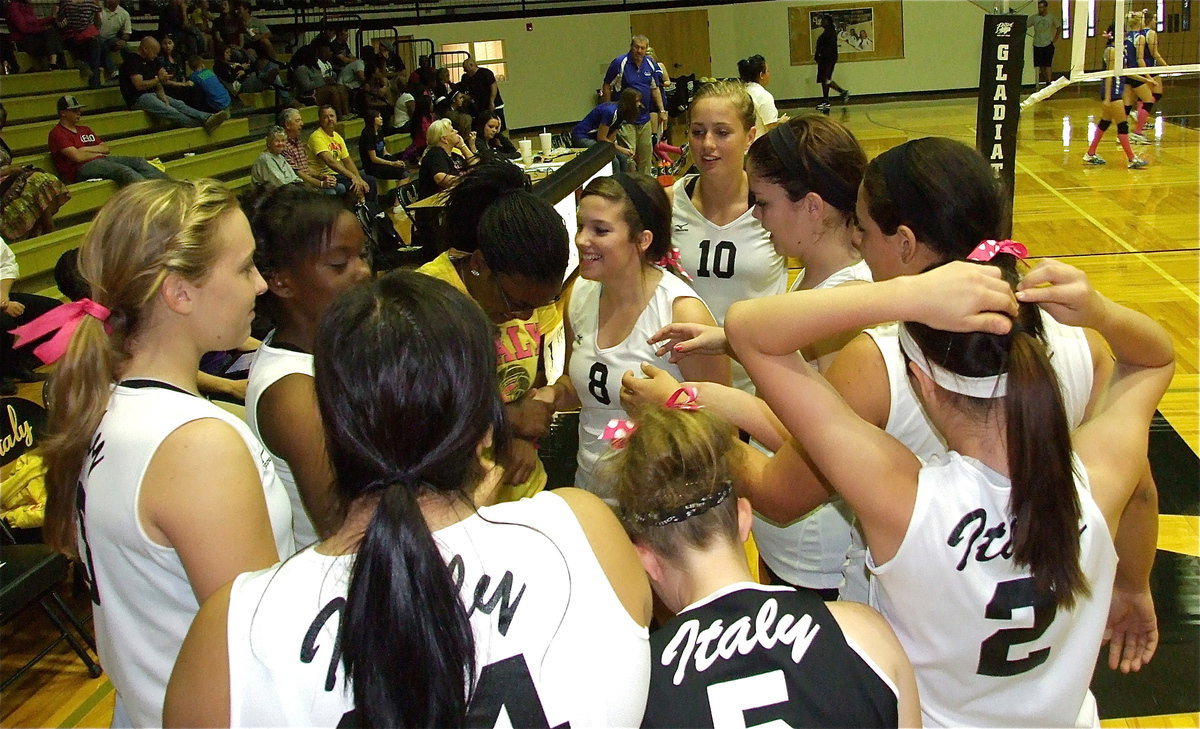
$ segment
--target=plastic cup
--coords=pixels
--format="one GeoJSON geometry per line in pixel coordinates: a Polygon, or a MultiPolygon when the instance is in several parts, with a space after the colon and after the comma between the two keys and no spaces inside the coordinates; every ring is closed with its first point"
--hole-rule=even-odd
{"type": "Polygon", "coordinates": [[[548,155],[552,149],[552,134],[545,132],[539,134],[540,146],[543,154],[548,155]]]}
{"type": "Polygon", "coordinates": [[[528,139],[523,139],[518,141],[518,146],[521,156],[523,164],[527,166],[532,164],[532,142],[528,139]]]}

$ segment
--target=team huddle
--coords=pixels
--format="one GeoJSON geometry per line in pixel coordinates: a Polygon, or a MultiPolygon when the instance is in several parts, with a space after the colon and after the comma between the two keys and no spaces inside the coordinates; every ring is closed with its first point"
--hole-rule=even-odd
{"type": "Polygon", "coordinates": [[[637,171],[596,178],[580,192],[575,231],[502,159],[475,165],[450,189],[443,234],[451,246],[420,269],[372,276],[363,228],[335,198],[291,184],[238,200],[217,181],[150,180],[125,187],[97,215],[78,258],[90,294],[70,309],[53,379],[47,458],[47,538],[79,559],[90,578],[100,653],[117,693],[117,726],[754,726],[1098,726],[1098,711],[1087,685],[1104,641],[1111,666],[1134,672],[1154,655],[1158,634],[1147,580],[1155,546],[1139,538],[1157,519],[1145,434],[1174,369],[1173,343],[1160,325],[1095,291],[1082,271],[1002,238],[1004,198],[988,164],[972,149],[943,137],[912,140],[869,160],[851,131],[822,114],[756,124],[755,103],[741,82],[717,82],[698,89],[686,119],[694,172],[667,188],[637,171]],[[205,352],[235,349],[247,339],[256,308],[274,321],[249,373],[245,422],[198,396],[196,364],[205,352]],[[580,410],[574,487],[550,489],[537,449],[556,413],[580,410]],[[562,377],[550,382],[547,345],[561,327],[567,351],[562,377]],[[567,271],[571,233],[580,258],[576,276],[567,271]],[[805,266],[789,290],[787,258],[805,266]]]}

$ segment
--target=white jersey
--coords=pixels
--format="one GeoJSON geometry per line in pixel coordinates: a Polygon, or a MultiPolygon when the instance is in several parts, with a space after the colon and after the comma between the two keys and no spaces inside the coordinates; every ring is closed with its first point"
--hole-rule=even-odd
{"type": "Polygon", "coordinates": [[[779,120],[779,114],[772,94],[757,82],[749,82],[744,85],[753,102],[755,114],[756,139],[760,138],[768,132],[768,126],[779,120]]]}
{"type": "Polygon", "coordinates": [[[197,419],[212,418],[229,424],[243,438],[258,469],[278,552],[282,558],[294,552],[289,505],[268,453],[241,420],[206,400],[168,384],[147,380],[129,380],[113,388],[107,409],[92,442],[79,483],[77,507],[81,515],[78,537],[79,555],[92,578],[96,637],[101,661],[118,694],[118,722],[126,719],[134,726],[161,726],[165,689],[181,645],[199,606],[177,551],[150,541],[137,514],[142,478],[161,443],[178,428],[197,419]]]}
{"type": "Polygon", "coordinates": [[[1035,599],[1030,572],[1012,562],[1010,541],[1014,525],[1009,514],[1010,480],[978,461],[952,452],[920,470],[915,507],[904,538],[894,558],[881,565],[869,564],[875,576],[871,600],[893,626],[915,669],[925,726],[1099,726],[1095,703],[1088,689],[1108,615],[1117,557],[1105,519],[1093,499],[1085,470],[1075,458],[1076,486],[1081,508],[1080,565],[1090,587],[1091,596],[1077,596],[1075,607],[1069,611],[1035,599]]]}
{"type": "MultiPolygon", "coordinates": [[[[774,249],[769,234],[754,217],[751,208],[727,225],[717,226],[705,218],[696,208],[688,192],[689,186],[693,189],[699,176],[691,174],[676,182],[673,189],[672,226],[672,244],[679,249],[683,267],[693,278],[692,286],[701,299],[709,306],[718,325],[723,326],[726,311],[736,301],[780,294],[786,290],[787,262],[774,249]]],[[[734,361],[732,386],[746,392],[754,393],[750,379],[741,365],[734,361]]]]}
{"type": "MultiPolygon", "coordinates": [[[[645,705],[650,671],[648,630],[633,622],[613,590],[569,505],[551,491],[527,499],[480,508],[477,514],[433,534],[461,590],[476,643],[476,686],[469,724],[479,726],[553,726],[598,727],[639,725],[645,705]]],[[[355,704],[339,656],[337,636],[354,556],[325,556],[309,548],[279,566],[240,576],[233,585],[228,614],[231,726],[336,726],[355,704]]]]}
{"type": "MultiPolygon", "coordinates": [[[[867,602],[867,584],[865,578],[855,578],[863,572],[865,548],[847,563],[847,553],[852,543],[852,532],[856,530],[854,513],[841,498],[835,496],[832,500],[789,524],[781,525],[756,513],[753,529],[756,544],[764,561],[774,574],[793,585],[819,589],[839,589],[841,599],[867,602]]],[[[872,282],[871,272],[865,261],[861,261],[841,269],[811,288],[828,289],[852,281],[872,282]]],[[[796,291],[803,285],[806,271],[802,271],[789,290],[796,291]]]]}
{"type": "MultiPolygon", "coordinates": [[[[928,417],[912,387],[905,358],[900,348],[897,322],[865,330],[880,350],[885,365],[889,382],[890,402],[886,431],[902,443],[924,463],[947,452],[945,442],[928,417]]],[[[1042,320],[1051,362],[1059,381],[1069,426],[1073,429],[1082,422],[1093,386],[1094,370],[1089,342],[1083,329],[1062,325],[1043,311],[1042,320]]],[[[865,553],[866,545],[860,530],[856,529],[852,535],[854,542],[850,551],[851,559],[847,564],[847,579],[862,582],[869,579],[862,557],[865,553]]]]}
{"type": "MultiPolygon", "coordinates": [[[[261,430],[258,423],[258,403],[263,394],[274,384],[288,375],[299,374],[312,378],[314,374],[313,355],[306,353],[274,346],[275,331],[272,331],[262,342],[250,370],[245,401],[246,421],[256,436],[262,441],[261,430]]],[[[271,452],[276,471],[286,490],[291,503],[292,520],[297,547],[302,548],[319,540],[316,530],[305,508],[289,464],[281,457],[271,452]]]]}
{"type": "Polygon", "coordinates": [[[611,478],[597,472],[598,463],[604,455],[611,452],[610,442],[599,439],[610,420],[629,418],[620,402],[621,378],[628,369],[640,376],[642,362],[653,363],[681,381],[685,379],[678,366],[658,357],[647,339],[662,327],[673,322],[673,302],[680,297],[699,298],[692,287],[672,274],[663,271],[658,285],[627,337],[615,346],[602,348],[597,345],[599,322],[599,304],[602,284],[582,278],[576,282],[570,299],[568,315],[574,339],[567,371],[582,404],[578,432],[579,444],[575,485],[593,492],[611,502],[613,498],[611,478]]]}

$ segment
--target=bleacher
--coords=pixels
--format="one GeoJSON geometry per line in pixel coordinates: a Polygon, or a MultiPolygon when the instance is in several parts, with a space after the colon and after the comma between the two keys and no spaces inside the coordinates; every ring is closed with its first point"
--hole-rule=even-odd
{"type": "MultiPolygon", "coordinates": [[[[264,148],[264,132],[275,120],[274,92],[240,94],[243,108],[210,135],[201,128],[173,128],[141,111],[126,111],[117,86],[87,89],[78,72],[72,70],[25,73],[2,77],[4,104],[9,113],[9,124],[2,133],[15,155],[14,163],[32,165],[48,172],[55,173],[47,147],[47,135],[57,122],[56,99],[66,93],[74,95],[86,106],[82,123],[101,135],[113,155],[128,155],[160,160],[167,174],[176,179],[217,178],[236,191],[251,185],[250,168],[264,148]]],[[[55,232],[21,241],[9,242],[17,258],[21,273],[13,289],[61,297],[53,281],[53,267],[62,253],[79,245],[94,215],[118,189],[111,180],[77,182],[68,186],[72,197],[55,216],[55,232]]],[[[364,126],[361,118],[340,122],[338,128],[357,160],[357,140],[364,126]]],[[[300,110],[308,133],[316,126],[317,106],[308,106],[300,110]]],[[[389,149],[401,149],[408,144],[407,134],[389,138],[389,149]]],[[[395,182],[380,180],[381,194],[395,187],[395,182]]]]}

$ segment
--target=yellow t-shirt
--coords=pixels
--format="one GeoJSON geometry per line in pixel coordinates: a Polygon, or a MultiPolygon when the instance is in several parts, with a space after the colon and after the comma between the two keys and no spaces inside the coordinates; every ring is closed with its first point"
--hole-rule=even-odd
{"type": "MultiPolygon", "coordinates": [[[[553,335],[562,325],[562,316],[555,304],[548,304],[535,310],[529,320],[513,319],[497,326],[497,377],[504,403],[516,401],[532,388],[537,377],[541,351],[541,342],[544,337],[553,335]]],[[[447,282],[464,293],[468,292],[451,259],[469,255],[452,249],[417,269],[419,272],[447,282]]],[[[525,483],[502,489],[501,500],[512,500],[533,495],[544,489],[547,477],[540,460],[533,473],[525,483]]]]}
{"type": "Polygon", "coordinates": [[[317,177],[336,173],[319,158],[319,153],[325,151],[331,152],[337,160],[347,159],[350,155],[343,137],[335,131],[331,136],[326,134],[322,129],[318,128],[311,133],[307,141],[307,147],[310,164],[310,173],[317,177]]]}

